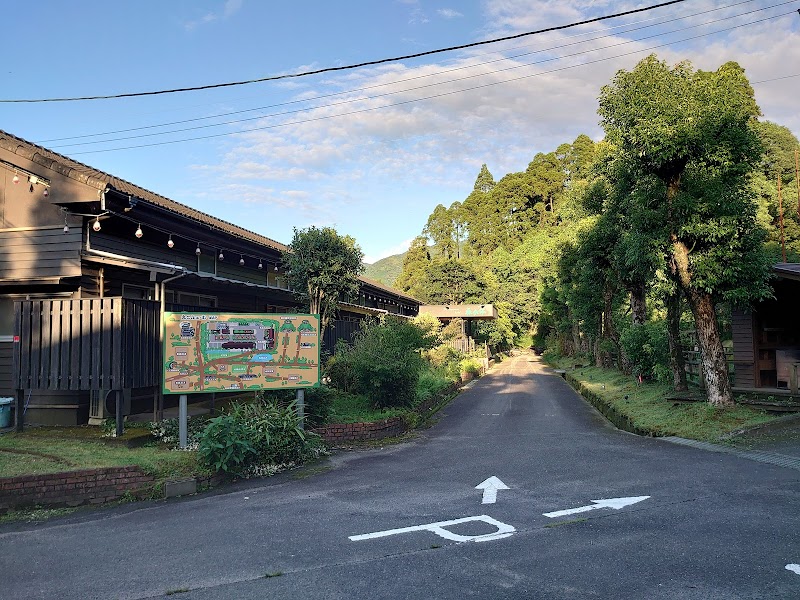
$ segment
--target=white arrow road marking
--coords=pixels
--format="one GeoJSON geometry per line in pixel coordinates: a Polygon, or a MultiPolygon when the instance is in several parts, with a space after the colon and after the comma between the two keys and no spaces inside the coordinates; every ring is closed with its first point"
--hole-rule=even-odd
{"type": "Polygon", "coordinates": [[[506,490],[510,489],[498,478],[494,476],[491,476],[481,483],[474,489],[484,489],[482,500],[482,504],[490,504],[496,502],[497,494],[497,490],[506,490]]]}
{"type": "Polygon", "coordinates": [[[470,517],[424,525],[401,528],[358,535],[348,537],[352,541],[359,541],[395,535],[417,531],[429,531],[441,537],[452,541],[461,542],[473,541],[480,542],[500,539],[511,536],[516,530],[513,526],[505,524],[485,515],[470,517]],[[474,521],[480,521],[496,527],[497,531],[493,533],[472,536],[456,534],[446,529],[446,527],[474,521]]]}
{"type": "Polygon", "coordinates": [[[787,564],[785,567],[786,569],[791,571],[799,575],[800,575],[800,564],[796,564],[792,563],[794,564],[787,564]]]}
{"type": "Polygon", "coordinates": [[[622,508],[642,501],[651,497],[649,496],[642,496],[640,497],[633,497],[593,500],[593,504],[585,506],[569,509],[547,513],[543,513],[543,515],[552,518],[570,515],[573,514],[586,512],[602,508],[612,508],[618,510],[622,508]]]}

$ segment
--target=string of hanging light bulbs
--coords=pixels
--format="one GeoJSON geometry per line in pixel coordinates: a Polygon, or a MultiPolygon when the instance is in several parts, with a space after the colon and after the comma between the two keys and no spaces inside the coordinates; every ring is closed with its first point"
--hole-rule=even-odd
{"type": "MultiPolygon", "coordinates": [[[[88,217],[95,217],[91,227],[93,231],[99,232],[103,229],[99,218],[112,215],[137,224],[134,235],[137,239],[142,239],[144,235],[141,222],[122,213],[108,210],[98,214],[85,214],[72,212],[63,207],[64,217],[64,233],[68,233],[70,229],[67,220],[68,215],[88,217]]],[[[258,260],[257,267],[260,271],[265,268],[264,263],[266,262],[268,270],[271,265],[274,272],[279,272],[279,264],[267,261],[260,257],[226,248],[220,247],[217,256],[218,261],[224,261],[226,252],[233,255],[239,254],[239,265],[244,267],[247,263],[245,257],[258,260]]],[[[360,296],[364,299],[387,305],[397,306],[403,309],[412,310],[412,306],[390,299],[362,292],[360,296]]],[[[180,237],[168,230],[148,224],[147,228],[157,231],[168,236],[166,244],[169,249],[175,248],[176,244],[173,237],[180,237]]],[[[196,245],[195,253],[198,257],[203,254],[200,240],[179,236],[187,241],[196,245]]]]}
{"type": "MultiPolygon", "coordinates": [[[[91,227],[94,232],[100,232],[102,229],[100,218],[110,215],[113,215],[137,224],[134,235],[138,240],[144,237],[144,231],[140,222],[125,215],[117,212],[108,210],[98,214],[84,214],[72,212],[66,209],[62,209],[64,212],[64,233],[68,233],[70,229],[66,218],[70,214],[77,216],[94,217],[91,227]]],[[[218,260],[223,261],[225,258],[225,253],[240,254],[239,265],[244,267],[247,263],[245,257],[258,261],[257,268],[262,271],[265,267],[265,263],[272,266],[274,272],[279,272],[279,264],[276,262],[268,261],[261,257],[217,246],[219,249],[218,260]]],[[[169,249],[175,248],[176,243],[173,237],[178,238],[177,234],[172,233],[168,230],[152,225],[147,225],[148,228],[169,236],[166,244],[169,249]]],[[[203,254],[200,241],[180,235],[180,239],[184,239],[189,242],[196,244],[195,254],[199,256],[203,254]]]]}

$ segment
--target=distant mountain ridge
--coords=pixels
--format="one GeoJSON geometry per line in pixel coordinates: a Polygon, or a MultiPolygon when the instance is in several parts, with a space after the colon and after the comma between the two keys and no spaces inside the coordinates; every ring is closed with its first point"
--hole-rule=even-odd
{"type": "Polygon", "coordinates": [[[396,280],[401,272],[403,263],[406,253],[386,257],[371,264],[365,264],[366,269],[363,274],[366,277],[375,280],[388,286],[393,287],[396,280]]]}

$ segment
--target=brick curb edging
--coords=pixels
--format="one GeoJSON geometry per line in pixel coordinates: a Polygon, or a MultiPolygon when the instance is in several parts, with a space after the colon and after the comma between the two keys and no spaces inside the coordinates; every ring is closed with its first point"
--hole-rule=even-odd
{"type": "Polygon", "coordinates": [[[142,496],[151,491],[155,481],[153,477],[144,473],[138,466],[122,466],[43,474],[0,478],[0,512],[17,507],[38,505],[57,506],[78,506],[84,504],[99,504],[116,500],[126,495],[142,496]]]}

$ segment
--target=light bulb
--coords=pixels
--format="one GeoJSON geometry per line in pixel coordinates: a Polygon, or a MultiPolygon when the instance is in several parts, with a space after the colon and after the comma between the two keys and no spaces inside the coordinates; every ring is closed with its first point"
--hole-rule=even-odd
{"type": "Polygon", "coordinates": [[[220,251],[218,258],[220,261],[224,260],[224,255],[222,251],[220,251]]]}
{"type": "Polygon", "coordinates": [[[69,233],[69,227],[66,221],[63,229],[64,233],[69,233]]]}
{"type": "Polygon", "coordinates": [[[198,244],[195,251],[196,255],[201,255],[201,249],[198,242],[198,244]]]}
{"type": "Polygon", "coordinates": [[[277,265],[274,266],[274,271],[278,272],[277,271],[279,270],[277,265]]]}
{"type": "Polygon", "coordinates": [[[245,260],[244,260],[243,256],[241,257],[239,262],[240,266],[243,266],[245,264],[245,260]]]}
{"type": "Polygon", "coordinates": [[[18,184],[20,180],[19,176],[16,173],[12,179],[12,181],[14,184],[18,184]]]}
{"type": "Polygon", "coordinates": [[[170,235],[167,244],[167,245],[169,248],[173,248],[174,246],[174,242],[172,239],[171,233],[170,235]]]}
{"type": "Polygon", "coordinates": [[[43,192],[43,196],[46,197],[50,196],[49,195],[49,191],[46,187],[43,192]]]}
{"type": "Polygon", "coordinates": [[[99,232],[101,229],[101,225],[99,221],[99,217],[97,217],[92,227],[92,228],[95,232],[99,232]]]}
{"type": "Polygon", "coordinates": [[[258,269],[263,269],[263,264],[261,259],[260,258],[258,265],[258,269]]]}
{"type": "Polygon", "coordinates": [[[141,228],[141,225],[139,224],[135,232],[135,236],[138,238],[140,238],[143,236],[143,232],[141,228]]]}

